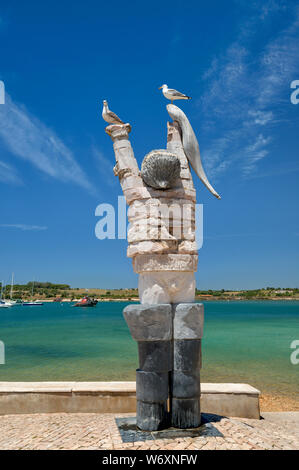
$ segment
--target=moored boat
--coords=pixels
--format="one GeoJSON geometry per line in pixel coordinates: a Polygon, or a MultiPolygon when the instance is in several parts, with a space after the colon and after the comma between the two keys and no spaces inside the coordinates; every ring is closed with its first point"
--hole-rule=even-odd
{"type": "Polygon", "coordinates": [[[11,303],[4,299],[3,298],[4,283],[2,280],[1,284],[0,301],[0,307],[3,308],[7,308],[12,306],[12,303],[11,303]]]}
{"type": "Polygon", "coordinates": [[[34,286],[34,282],[33,280],[32,287],[31,301],[23,302],[22,305],[25,306],[42,306],[43,304],[44,303],[39,300],[33,300],[34,286]]]}
{"type": "Polygon", "coordinates": [[[13,300],[13,291],[14,277],[14,273],[12,273],[12,278],[10,288],[10,298],[8,299],[3,298],[3,294],[4,284],[2,280],[1,294],[0,299],[2,303],[6,304],[7,307],[11,307],[17,304],[17,300],[13,300]]]}
{"type": "Polygon", "coordinates": [[[22,305],[24,306],[40,306],[44,305],[43,302],[42,302],[38,300],[36,300],[34,301],[23,302],[22,305]]]}
{"type": "Polygon", "coordinates": [[[72,306],[77,307],[93,307],[97,305],[98,301],[94,299],[92,299],[87,296],[86,295],[83,299],[77,302],[72,306]]]}

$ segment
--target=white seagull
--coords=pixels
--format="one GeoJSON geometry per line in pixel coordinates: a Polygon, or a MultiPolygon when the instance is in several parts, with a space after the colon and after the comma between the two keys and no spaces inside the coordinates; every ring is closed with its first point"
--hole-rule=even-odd
{"type": "Polygon", "coordinates": [[[188,100],[192,98],[174,89],[170,89],[169,90],[168,85],[164,84],[158,89],[162,89],[162,92],[165,98],[171,100],[171,102],[172,104],[174,100],[188,100]]]}
{"type": "Polygon", "coordinates": [[[124,122],[113,112],[109,110],[108,106],[108,102],[105,100],[103,100],[103,107],[102,116],[105,121],[111,124],[124,124],[124,122]]]}

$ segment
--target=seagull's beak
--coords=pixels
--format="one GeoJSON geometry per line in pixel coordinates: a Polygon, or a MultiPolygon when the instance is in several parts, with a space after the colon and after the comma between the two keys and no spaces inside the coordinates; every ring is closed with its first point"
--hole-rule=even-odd
{"type": "Polygon", "coordinates": [[[164,87],[160,86],[159,89],[162,89],[164,87]]]}

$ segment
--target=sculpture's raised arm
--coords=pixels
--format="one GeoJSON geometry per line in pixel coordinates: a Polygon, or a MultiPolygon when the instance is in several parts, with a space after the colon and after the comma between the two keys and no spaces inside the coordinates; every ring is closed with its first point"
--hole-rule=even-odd
{"type": "Polygon", "coordinates": [[[129,138],[129,133],[132,127],[128,124],[113,124],[106,127],[105,131],[112,138],[116,162],[114,169],[114,174],[118,176],[125,197],[128,204],[130,204],[134,198],[132,192],[134,192],[134,188],[143,187],[144,185],[140,173],[129,138]]]}

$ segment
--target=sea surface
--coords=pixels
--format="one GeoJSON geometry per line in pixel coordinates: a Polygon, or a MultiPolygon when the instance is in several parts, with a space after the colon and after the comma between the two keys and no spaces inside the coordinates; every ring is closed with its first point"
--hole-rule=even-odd
{"type": "MultiPolygon", "coordinates": [[[[68,303],[46,303],[42,306],[28,307],[19,306],[0,310],[0,340],[5,343],[6,363],[0,366],[0,381],[112,381],[134,380],[137,366],[137,346],[130,336],[128,328],[122,316],[122,310],[129,303],[123,302],[101,302],[94,308],[74,308],[68,303]]],[[[202,382],[242,382],[249,383],[264,392],[296,397],[299,395],[299,366],[291,363],[290,356],[293,351],[290,347],[292,341],[299,340],[299,301],[294,301],[210,301],[205,303],[205,316],[204,335],[202,348],[203,356],[202,382]]]]}

